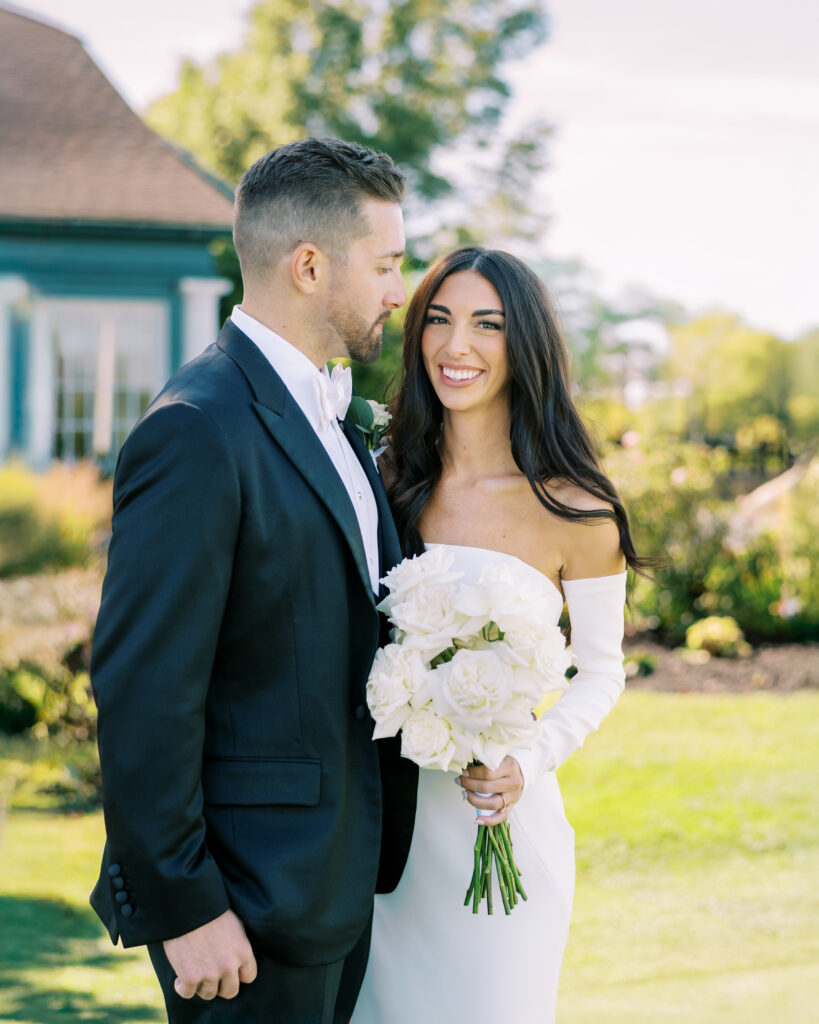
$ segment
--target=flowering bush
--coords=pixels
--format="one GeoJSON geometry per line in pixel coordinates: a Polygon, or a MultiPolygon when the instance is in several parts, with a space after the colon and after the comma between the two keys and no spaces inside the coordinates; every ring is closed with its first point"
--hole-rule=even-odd
{"type": "Polygon", "coordinates": [[[703,650],[720,657],[735,657],[740,654],[749,653],[750,649],[736,620],[729,616],[710,616],[694,623],[686,630],[686,646],[691,650],[703,650]]]}
{"type": "Polygon", "coordinates": [[[729,458],[723,449],[664,441],[648,444],[630,437],[628,446],[607,449],[605,463],[628,510],[637,552],[662,560],[649,580],[637,579],[633,598],[636,627],[656,630],[666,642],[683,643],[687,628],[698,619],[713,615],[732,615],[749,640],[806,640],[819,638],[819,575],[810,570],[819,560],[819,460],[815,460],[797,483],[760,511],[746,514],[742,531],[737,526],[744,504],[730,495],[729,458]]]}

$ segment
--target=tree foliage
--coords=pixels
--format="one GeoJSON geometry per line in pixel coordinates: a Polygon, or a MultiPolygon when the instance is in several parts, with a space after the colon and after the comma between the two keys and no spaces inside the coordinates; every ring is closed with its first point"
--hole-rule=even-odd
{"type": "Polygon", "coordinates": [[[146,115],[153,126],[233,182],[270,148],[309,134],[339,136],[388,152],[408,175],[410,188],[409,210],[419,215],[416,235],[437,236],[426,248],[515,230],[518,236],[540,233],[544,221],[532,202],[532,179],[543,165],[547,130],[543,124],[528,127],[517,138],[501,131],[511,88],[504,74],[506,61],[520,58],[546,38],[547,20],[542,0],[383,0],[367,4],[352,0],[262,0],[251,9],[249,28],[241,48],[204,67],[187,60],[181,70],[178,90],[157,101],[146,115]],[[421,227],[420,211],[435,203],[435,214],[421,227]]]}

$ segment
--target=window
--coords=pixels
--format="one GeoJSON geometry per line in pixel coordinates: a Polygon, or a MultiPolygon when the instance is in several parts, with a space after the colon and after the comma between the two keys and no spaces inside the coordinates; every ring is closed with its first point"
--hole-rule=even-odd
{"type": "Polygon", "coordinates": [[[48,329],[54,372],[53,455],[69,461],[86,457],[106,458],[116,454],[136,421],[163,384],[168,372],[167,310],[161,303],[60,301],[47,303],[48,329]]]}

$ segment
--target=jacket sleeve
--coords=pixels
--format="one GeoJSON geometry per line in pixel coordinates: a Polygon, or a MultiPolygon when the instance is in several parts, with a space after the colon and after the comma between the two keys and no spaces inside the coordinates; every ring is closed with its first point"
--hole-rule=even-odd
{"type": "Polygon", "coordinates": [[[563,581],[571,628],[571,654],[578,671],[556,704],[544,713],[540,721],[538,739],[532,749],[515,749],[509,753],[517,759],[524,777],[524,789],[533,784],[542,774],[557,769],[573,751],[581,747],[587,736],[598,729],[602,721],[614,706],[624,688],[625,680],[622,650],[626,572],[616,575],[587,579],[563,581]]]}
{"type": "Polygon", "coordinates": [[[112,538],[92,656],[92,684],[99,712],[99,739],[107,845],[105,870],[99,884],[112,886],[110,905],[116,918],[113,926],[127,946],[168,939],[185,933],[222,914],[229,905],[220,871],[206,847],[201,782],[206,702],[215,651],[230,581],[241,506],[237,474],[224,436],[208,415],[193,405],[175,401],[152,410],[137,426],[121,451],[115,482],[112,538]]]}

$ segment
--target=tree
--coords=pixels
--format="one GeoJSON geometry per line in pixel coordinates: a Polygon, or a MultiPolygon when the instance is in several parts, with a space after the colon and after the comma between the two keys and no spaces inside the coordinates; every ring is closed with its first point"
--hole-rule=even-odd
{"type": "Polygon", "coordinates": [[[793,351],[789,345],[774,335],[747,327],[738,317],[715,312],[670,330],[675,347],[667,369],[673,378],[687,381],[690,388],[689,400],[688,431],[692,437],[706,437],[713,440],[734,435],[742,425],[756,417],[768,415],[777,418],[786,430],[789,425],[788,400],[791,383],[790,363],[793,351]]]}
{"type": "Polygon", "coordinates": [[[470,240],[539,237],[545,220],[532,201],[532,181],[544,165],[545,124],[531,125],[516,137],[503,132],[503,115],[511,93],[503,63],[520,58],[546,38],[547,20],[542,0],[388,0],[366,4],[353,0],[262,0],[250,11],[250,25],[242,47],[206,67],[185,61],[177,90],[155,102],[146,116],[155,128],[233,182],[258,158],[276,145],[310,134],[334,135],[387,151],[409,176],[408,218],[415,252],[425,258],[447,245],[470,240]]]}

